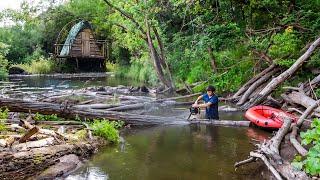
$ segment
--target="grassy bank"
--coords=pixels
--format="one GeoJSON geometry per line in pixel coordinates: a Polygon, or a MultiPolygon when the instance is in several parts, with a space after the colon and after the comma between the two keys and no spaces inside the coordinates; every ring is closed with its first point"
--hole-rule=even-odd
{"type": "Polygon", "coordinates": [[[42,58],[37,59],[27,63],[15,64],[10,67],[16,67],[20,68],[24,70],[28,73],[33,74],[47,74],[55,72],[57,69],[57,65],[55,61],[53,59],[41,57],[42,58]]]}

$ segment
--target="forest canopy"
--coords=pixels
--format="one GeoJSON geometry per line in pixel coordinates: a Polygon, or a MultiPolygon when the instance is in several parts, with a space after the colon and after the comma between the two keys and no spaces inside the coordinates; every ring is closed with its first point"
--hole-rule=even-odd
{"type": "MultiPolygon", "coordinates": [[[[117,64],[118,72],[139,80],[153,84],[162,83],[167,86],[180,86],[183,81],[188,84],[203,82],[203,87],[212,82],[220,92],[231,92],[237,89],[252,76],[271,64],[275,63],[284,68],[290,67],[301,54],[306,47],[319,35],[320,19],[320,0],[304,0],[300,1],[290,0],[280,1],[260,0],[245,0],[241,1],[231,0],[185,0],[160,0],[140,1],[124,0],[80,0],[64,1],[60,3],[50,0],[46,0],[35,4],[29,4],[28,1],[23,1],[20,8],[16,10],[9,9],[2,11],[0,15],[1,21],[11,21],[12,23],[0,27],[0,48],[1,74],[5,74],[10,66],[21,64],[32,64],[32,62],[50,58],[59,33],[62,33],[59,44],[63,42],[71,25],[80,20],[87,20],[92,24],[96,38],[112,41],[111,55],[108,61],[117,64]]],[[[311,70],[320,65],[320,55],[318,50],[300,72],[299,78],[307,78],[311,76],[311,70]]],[[[295,79],[291,79],[291,83],[295,83],[295,79]]]]}

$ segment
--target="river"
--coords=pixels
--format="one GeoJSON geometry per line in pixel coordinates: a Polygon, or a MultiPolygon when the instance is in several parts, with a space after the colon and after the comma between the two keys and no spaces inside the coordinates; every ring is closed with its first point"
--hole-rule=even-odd
{"type": "MultiPolygon", "coordinates": [[[[254,165],[248,166],[241,168],[236,171],[233,166],[236,161],[239,161],[247,158],[249,151],[255,148],[252,139],[262,141],[267,138],[270,134],[256,128],[223,127],[219,126],[201,125],[194,124],[192,125],[185,125],[163,126],[144,128],[135,128],[125,129],[120,132],[124,140],[119,145],[108,146],[103,148],[80,167],[64,178],[68,180],[88,179],[91,180],[108,179],[143,180],[196,179],[202,180],[211,179],[262,179],[261,174],[254,165]]],[[[9,79],[9,83],[3,82],[2,86],[7,86],[13,88],[13,90],[2,90],[3,94],[16,97],[27,97],[31,98],[37,94],[53,91],[61,91],[69,89],[76,89],[93,86],[139,85],[140,83],[120,78],[111,75],[106,77],[94,78],[90,77],[80,78],[34,77],[17,77],[9,79]]],[[[188,107],[178,108],[158,108],[148,111],[155,115],[188,117],[188,107]]],[[[220,119],[243,120],[242,112],[236,112],[226,113],[220,112],[220,119]]]]}

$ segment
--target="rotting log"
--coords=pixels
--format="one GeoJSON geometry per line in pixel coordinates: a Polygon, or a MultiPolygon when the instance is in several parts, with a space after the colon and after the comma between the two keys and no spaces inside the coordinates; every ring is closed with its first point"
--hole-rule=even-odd
{"type": "Polygon", "coordinates": [[[23,151],[28,150],[34,148],[39,148],[53,145],[55,143],[55,139],[53,137],[49,137],[49,138],[42,139],[40,140],[27,142],[19,144],[14,145],[11,147],[15,150],[19,151],[23,151]]]}
{"type": "MultiPolygon", "coordinates": [[[[39,128],[37,127],[38,128],[38,132],[41,134],[47,135],[50,136],[63,140],[68,140],[66,139],[68,138],[63,135],[57,132],[52,130],[39,128]]],[[[24,120],[21,119],[20,121],[26,129],[30,129],[28,130],[35,128],[36,126],[31,125],[28,121],[24,120]]],[[[27,118],[28,120],[32,120],[32,116],[28,116],[27,118]]]]}

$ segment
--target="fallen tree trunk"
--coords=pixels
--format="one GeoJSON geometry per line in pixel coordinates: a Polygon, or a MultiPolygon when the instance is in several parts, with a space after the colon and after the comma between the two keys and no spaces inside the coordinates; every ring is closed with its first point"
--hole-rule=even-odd
{"type": "MultiPolygon", "coordinates": [[[[0,106],[7,107],[10,111],[17,112],[36,113],[36,112],[49,115],[52,114],[56,114],[61,117],[67,118],[74,119],[78,117],[84,119],[98,119],[119,120],[123,120],[126,124],[139,125],[154,125],[169,124],[167,125],[174,124],[191,124],[186,118],[172,117],[164,117],[148,115],[142,115],[120,112],[104,110],[80,109],[73,106],[65,106],[58,104],[47,103],[41,102],[29,101],[18,99],[4,98],[0,98],[0,106]]],[[[41,128],[39,133],[45,133],[41,128]]],[[[50,135],[54,135],[51,133],[46,133],[46,134],[50,135]]]]}
{"type": "MultiPolygon", "coordinates": [[[[310,111],[314,111],[313,110],[318,113],[320,112],[320,107],[318,107],[318,103],[313,99],[305,94],[301,92],[295,91],[293,91],[289,94],[285,96],[289,99],[286,99],[286,100],[292,103],[298,104],[304,106],[306,108],[312,107],[308,110],[310,111]]],[[[299,126],[303,123],[299,122],[299,126]]]]}
{"type": "Polygon", "coordinates": [[[314,109],[318,107],[319,109],[319,106],[320,100],[316,101],[310,106],[308,107],[307,108],[304,112],[300,117],[297,122],[297,127],[301,127],[301,126],[306,118],[314,111],[314,109]]]}
{"type": "Polygon", "coordinates": [[[317,88],[320,84],[320,73],[319,75],[314,78],[314,79],[309,82],[304,83],[303,88],[304,92],[308,95],[311,95],[311,90],[317,88]]]}
{"type": "MultiPolygon", "coordinates": [[[[277,179],[279,178],[278,174],[280,173],[285,179],[297,179],[302,180],[309,179],[305,172],[296,170],[292,167],[290,163],[282,159],[279,153],[279,147],[282,140],[289,130],[290,129],[291,121],[289,118],[285,118],[285,120],[282,126],[278,131],[275,136],[274,136],[269,140],[259,145],[258,144],[258,149],[252,152],[250,152],[250,156],[252,157],[259,158],[269,167],[272,171],[275,170],[279,173],[273,172],[273,173],[277,179]],[[272,170],[272,167],[276,168],[272,170]]],[[[243,162],[252,162],[252,160],[246,160],[243,162]]],[[[241,163],[239,164],[243,164],[245,163],[241,163]]]]}
{"type": "Polygon", "coordinates": [[[280,174],[279,173],[269,161],[264,155],[260,153],[250,152],[250,156],[253,157],[261,159],[267,167],[272,173],[276,178],[278,180],[282,180],[282,178],[280,174]]]}
{"type": "Polygon", "coordinates": [[[253,83],[251,85],[245,92],[241,97],[237,104],[239,106],[245,103],[251,94],[262,84],[268,80],[269,80],[272,75],[278,71],[277,69],[274,69],[270,71],[253,83]]]}
{"type": "Polygon", "coordinates": [[[273,64],[272,65],[265,69],[261,72],[252,78],[243,85],[232,97],[233,99],[237,98],[247,90],[251,85],[251,84],[255,82],[262,77],[267,73],[275,68],[275,66],[277,65],[273,64]]]}
{"type": "Polygon", "coordinates": [[[320,42],[320,38],[319,38],[315,41],[314,41],[307,51],[288,69],[275,78],[265,86],[266,87],[260,91],[257,95],[250,99],[251,100],[242,107],[245,108],[245,109],[258,104],[262,102],[276,87],[287,79],[299,69],[305,61],[307,61],[317,47],[319,46],[320,42]]]}

